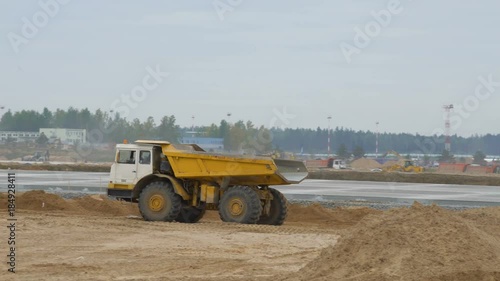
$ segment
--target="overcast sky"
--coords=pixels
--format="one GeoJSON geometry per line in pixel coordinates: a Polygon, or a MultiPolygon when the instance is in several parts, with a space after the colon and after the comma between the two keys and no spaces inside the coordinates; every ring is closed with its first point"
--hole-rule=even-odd
{"type": "Polygon", "coordinates": [[[461,135],[500,133],[500,35],[498,30],[500,2],[492,0],[476,1],[452,1],[398,0],[308,1],[221,0],[211,1],[131,1],[73,0],[66,4],[53,5],[55,0],[35,1],[0,1],[0,104],[11,110],[72,107],[121,111],[130,119],[176,115],[180,126],[191,126],[193,115],[196,126],[218,123],[232,113],[230,121],[251,120],[258,125],[315,128],[328,126],[327,116],[332,115],[331,127],[340,126],[361,130],[375,130],[375,122],[380,121],[380,131],[430,134],[444,127],[442,106],[446,104],[465,105],[461,113],[453,113],[453,132],[461,135]],[[149,74],[157,69],[163,73],[155,79],[149,74]],[[481,83],[478,78],[493,79],[493,83],[481,83]],[[371,35],[361,35],[356,31],[367,29],[371,35]],[[377,24],[374,14],[381,15],[377,24]],[[39,3],[53,2],[45,7],[39,3]]]}

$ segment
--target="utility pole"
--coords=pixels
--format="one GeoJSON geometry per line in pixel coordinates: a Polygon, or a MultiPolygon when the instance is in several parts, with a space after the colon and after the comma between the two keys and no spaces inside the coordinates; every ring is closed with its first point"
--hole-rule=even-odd
{"type": "Polygon", "coordinates": [[[376,158],[378,158],[379,148],[379,123],[377,120],[376,125],[376,158]]]}
{"type": "Polygon", "coordinates": [[[195,116],[193,114],[191,118],[192,118],[192,137],[194,138],[196,133],[195,132],[194,128],[195,122],[194,124],[195,120],[195,116]]]}
{"type": "Polygon", "coordinates": [[[5,106],[1,105],[0,106],[0,121],[3,116],[3,111],[5,108],[5,106]]]}
{"type": "Polygon", "coordinates": [[[330,158],[331,154],[331,121],[332,117],[331,115],[327,117],[328,121],[328,139],[327,148],[328,154],[328,158],[330,158]]]}
{"type": "Polygon", "coordinates": [[[446,113],[445,124],[445,150],[449,152],[451,152],[451,129],[450,116],[451,110],[455,107],[451,104],[449,105],[444,105],[443,108],[444,108],[446,113]]]}

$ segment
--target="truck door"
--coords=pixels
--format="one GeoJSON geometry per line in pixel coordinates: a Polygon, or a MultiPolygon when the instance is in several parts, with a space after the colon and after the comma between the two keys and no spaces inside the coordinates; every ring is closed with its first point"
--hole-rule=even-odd
{"type": "Polygon", "coordinates": [[[152,165],[152,150],[147,150],[141,149],[139,152],[139,159],[137,167],[137,180],[139,180],[148,175],[152,173],[153,170],[152,165]]]}
{"type": "Polygon", "coordinates": [[[117,160],[115,164],[115,183],[120,184],[135,184],[137,181],[137,150],[133,149],[120,149],[117,153],[117,160]]]}

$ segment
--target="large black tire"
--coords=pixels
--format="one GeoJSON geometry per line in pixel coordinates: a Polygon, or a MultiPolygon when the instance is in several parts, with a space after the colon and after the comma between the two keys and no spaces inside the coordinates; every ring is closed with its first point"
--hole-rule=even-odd
{"type": "Polygon", "coordinates": [[[157,181],[149,184],[141,191],[139,198],[139,209],[142,216],[146,221],[162,221],[171,222],[177,218],[181,210],[181,197],[174,192],[173,188],[169,182],[161,181],[157,181]]]}
{"type": "Polygon", "coordinates": [[[282,225],[287,217],[287,201],[283,194],[277,190],[273,188],[267,188],[273,196],[273,200],[271,200],[270,212],[269,215],[262,215],[259,220],[257,224],[276,225],[282,225]]]}
{"type": "Polygon", "coordinates": [[[176,219],[177,222],[184,223],[195,223],[199,221],[204,215],[206,210],[205,208],[199,208],[192,206],[190,206],[183,202],[181,210],[179,214],[176,219]]]}
{"type": "Polygon", "coordinates": [[[261,202],[258,194],[255,190],[247,186],[235,186],[224,192],[219,205],[219,214],[222,221],[227,222],[232,222],[246,224],[256,224],[260,217],[262,210],[261,202]]]}

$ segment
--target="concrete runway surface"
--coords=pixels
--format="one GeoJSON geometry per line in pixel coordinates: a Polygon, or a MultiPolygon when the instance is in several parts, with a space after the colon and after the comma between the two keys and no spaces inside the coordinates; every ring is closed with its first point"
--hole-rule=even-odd
{"type": "MultiPolygon", "coordinates": [[[[316,180],[305,180],[302,184],[277,187],[288,198],[294,199],[319,201],[324,200],[350,200],[373,201],[386,201],[407,202],[415,200],[427,202],[456,202],[487,203],[483,205],[500,205],[500,187],[492,186],[482,186],[435,184],[397,183],[350,181],[316,180]]],[[[0,170],[0,191],[5,191],[7,187],[7,173],[12,172],[16,173],[17,190],[21,192],[24,190],[57,188],[70,191],[105,192],[109,177],[109,173],[71,172],[49,171],[14,171],[0,170]]]]}

